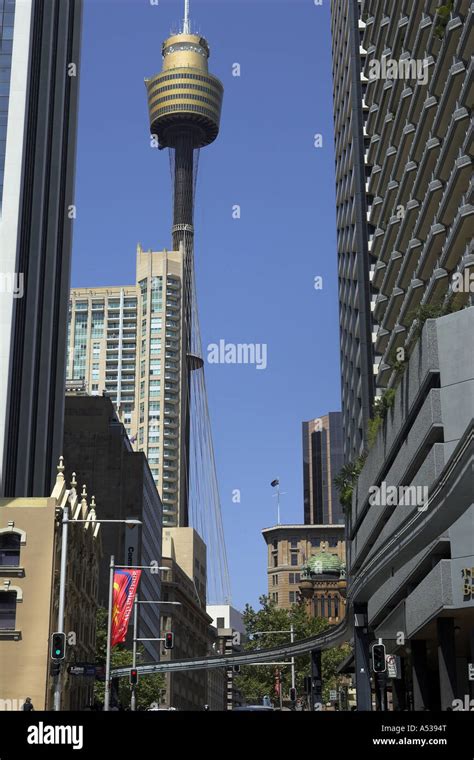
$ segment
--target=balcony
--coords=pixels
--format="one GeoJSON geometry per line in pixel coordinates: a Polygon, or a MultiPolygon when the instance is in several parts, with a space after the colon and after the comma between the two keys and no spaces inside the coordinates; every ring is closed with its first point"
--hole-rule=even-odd
{"type": "Polygon", "coordinates": [[[462,62],[458,62],[451,66],[444,90],[440,100],[439,106],[433,126],[432,133],[440,139],[444,139],[451,119],[451,116],[455,110],[455,106],[459,98],[466,74],[466,68],[462,62]]]}
{"type": "Polygon", "coordinates": [[[446,226],[450,226],[453,222],[463,195],[465,194],[468,188],[472,174],[472,162],[470,156],[461,156],[455,162],[454,167],[442,198],[437,215],[437,220],[446,226]]]}
{"type": "Polygon", "coordinates": [[[465,108],[458,108],[452,115],[447,136],[440,152],[437,164],[435,168],[435,174],[437,178],[447,183],[455,160],[458,156],[459,145],[463,140],[463,135],[468,132],[469,125],[471,121],[469,111],[465,108]]]}
{"type": "Polygon", "coordinates": [[[411,148],[410,158],[415,161],[420,162],[424,150],[426,146],[426,142],[429,136],[434,114],[435,114],[438,106],[438,101],[433,95],[425,100],[411,148]]]}
{"type": "Polygon", "coordinates": [[[416,223],[413,234],[415,238],[425,241],[429,233],[431,224],[441,197],[443,189],[443,183],[439,180],[433,180],[428,186],[416,223]]]}
{"type": "Polygon", "coordinates": [[[426,282],[430,275],[436,262],[440,255],[445,242],[446,232],[446,228],[442,225],[437,223],[432,226],[429,233],[421,254],[416,274],[417,277],[426,282]]]}
{"type": "Polygon", "coordinates": [[[392,251],[389,260],[384,279],[381,288],[381,292],[389,297],[392,291],[398,276],[403,257],[399,251],[392,251]]]}
{"type": "Polygon", "coordinates": [[[467,204],[461,207],[451,228],[440,262],[441,266],[451,271],[456,267],[467,244],[471,241],[474,236],[474,206],[467,204]]]}
{"type": "MultiPolygon", "coordinates": [[[[397,152],[396,159],[394,162],[392,177],[396,181],[400,182],[404,174],[416,130],[415,126],[412,124],[406,124],[403,128],[399,146],[397,152]]],[[[412,97],[412,92],[411,88],[403,92],[409,92],[412,97]]]]}
{"type": "Polygon", "coordinates": [[[422,241],[412,237],[407,247],[397,285],[402,289],[406,289],[410,282],[416,269],[421,253],[423,244],[422,241]]]}

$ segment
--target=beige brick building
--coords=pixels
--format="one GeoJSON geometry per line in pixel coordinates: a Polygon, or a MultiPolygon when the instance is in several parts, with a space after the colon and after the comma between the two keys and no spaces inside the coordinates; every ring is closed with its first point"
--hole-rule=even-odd
{"type": "Polygon", "coordinates": [[[61,463],[51,497],[0,499],[0,710],[20,710],[26,696],[30,696],[36,710],[52,709],[52,680],[50,676],[50,635],[57,627],[61,531],[56,511],[69,504],[71,522],[90,518],[90,522],[69,526],[65,621],[64,629],[68,636],[65,661],[62,667],[63,690],[62,709],[71,710],[83,708],[92,701],[94,680],[67,675],[67,665],[73,662],[95,662],[95,648],[98,565],[100,554],[99,526],[95,521],[95,505],[92,499],[89,507],[85,492],[78,496],[74,483],[67,489],[61,463]]]}
{"type": "MultiPolygon", "coordinates": [[[[279,608],[288,609],[301,599],[300,585],[303,580],[303,572],[311,562],[311,558],[323,552],[334,558],[340,567],[344,568],[345,558],[345,529],[343,525],[280,525],[270,528],[265,528],[262,533],[267,545],[268,596],[279,608]]],[[[338,622],[337,618],[341,618],[342,608],[335,600],[339,595],[333,579],[329,577],[319,585],[319,593],[326,601],[324,607],[319,607],[315,614],[327,618],[331,623],[338,622]]]]}
{"type": "MultiPolygon", "coordinates": [[[[163,649],[161,660],[204,657],[211,653],[212,639],[210,629],[212,618],[206,613],[206,579],[207,575],[206,546],[194,528],[166,528],[163,532],[163,553],[162,564],[169,569],[162,572],[162,601],[167,602],[180,602],[179,606],[164,604],[161,608],[161,617],[162,637],[166,631],[174,631],[174,648],[170,650],[163,649]]],[[[166,674],[166,692],[162,702],[169,707],[174,707],[180,710],[202,710],[208,702],[208,676],[206,671],[195,670],[166,674]]]]}

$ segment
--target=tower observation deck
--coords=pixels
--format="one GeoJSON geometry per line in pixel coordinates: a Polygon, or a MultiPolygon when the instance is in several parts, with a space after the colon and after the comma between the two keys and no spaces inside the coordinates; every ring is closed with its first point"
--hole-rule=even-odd
{"type": "Polygon", "coordinates": [[[212,143],[218,136],[223,95],[223,87],[220,81],[208,72],[209,45],[203,37],[189,32],[190,26],[187,3],[183,31],[166,39],[162,46],[163,66],[162,72],[146,80],[151,135],[156,135],[160,148],[174,148],[174,178],[173,249],[179,251],[179,243],[185,239],[185,231],[193,233],[194,175],[197,158],[194,152],[212,143]]]}

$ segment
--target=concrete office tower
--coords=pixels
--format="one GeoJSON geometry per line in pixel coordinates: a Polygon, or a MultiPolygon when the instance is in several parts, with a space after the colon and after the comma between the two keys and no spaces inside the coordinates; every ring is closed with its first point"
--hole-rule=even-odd
{"type": "Polygon", "coordinates": [[[78,0],[1,0],[0,5],[0,305],[0,496],[46,496],[51,492],[55,467],[61,452],[63,417],[67,313],[74,193],[74,174],[81,15],[82,3],[78,0]]]}
{"type": "Polygon", "coordinates": [[[474,223],[472,167],[473,141],[471,113],[472,99],[472,15],[469,2],[457,0],[444,24],[436,15],[437,3],[407,3],[365,2],[366,26],[362,44],[367,51],[364,74],[367,81],[365,103],[368,108],[365,130],[370,143],[367,155],[368,222],[375,231],[371,244],[374,334],[376,384],[378,388],[393,387],[397,378],[396,369],[409,355],[419,330],[417,315],[433,316],[462,308],[473,299],[474,284],[470,286],[469,274],[473,265],[472,246],[474,223]],[[387,79],[379,62],[382,53],[397,75],[395,79],[387,79]]]}
{"type": "Polygon", "coordinates": [[[365,84],[361,76],[361,66],[364,60],[364,53],[360,46],[362,25],[359,19],[359,7],[361,3],[356,0],[332,0],[332,36],[335,158],[336,164],[336,207],[338,264],[342,406],[345,461],[353,460],[364,451],[368,421],[370,417],[374,393],[372,330],[370,308],[370,247],[374,230],[367,222],[366,181],[364,157],[369,142],[365,132],[364,119],[367,108],[363,103],[365,84]]]}
{"type": "Polygon", "coordinates": [[[334,485],[334,477],[338,474],[344,463],[342,419],[342,412],[332,412],[318,418],[302,423],[303,437],[303,471],[304,493],[304,524],[316,524],[320,525],[343,524],[344,518],[336,489],[334,485]]]}
{"type": "MultiPolygon", "coordinates": [[[[472,189],[473,127],[469,109],[472,102],[472,5],[466,0],[456,0],[439,13],[439,3],[365,0],[360,25],[362,55],[348,58],[349,79],[365,79],[365,99],[351,117],[362,121],[367,147],[365,163],[370,262],[372,326],[377,390],[385,415],[379,418],[362,472],[355,480],[352,501],[347,506],[349,592],[353,617],[358,709],[371,709],[368,640],[382,637],[389,653],[398,655],[401,675],[394,683],[398,707],[447,709],[469,692],[468,665],[474,655],[470,633],[474,614],[473,567],[472,443],[474,310],[472,303],[472,246],[473,220],[472,189]]],[[[342,27],[346,4],[333,0],[334,64],[355,33],[358,2],[349,2],[351,29],[342,27]]],[[[358,400],[349,398],[349,416],[357,416],[358,400]]],[[[343,355],[343,373],[352,369],[343,355]]]]}
{"type": "Polygon", "coordinates": [[[71,290],[68,341],[69,352],[67,376],[72,383],[83,382],[91,395],[107,393],[117,409],[135,449],[146,454],[154,480],[163,500],[163,524],[169,526],[183,524],[185,517],[179,507],[184,501],[181,492],[184,476],[179,477],[185,466],[182,455],[182,430],[180,397],[183,356],[182,326],[183,322],[182,275],[182,255],[178,252],[146,252],[138,245],[136,285],[124,287],[84,288],[71,290]]]}

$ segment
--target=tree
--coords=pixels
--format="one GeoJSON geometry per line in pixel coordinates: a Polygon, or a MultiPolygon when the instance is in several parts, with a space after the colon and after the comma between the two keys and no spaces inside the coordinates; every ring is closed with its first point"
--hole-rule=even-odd
{"type": "MultiPolygon", "coordinates": [[[[312,636],[329,628],[329,624],[325,619],[309,617],[303,603],[293,605],[290,610],[281,609],[267,596],[262,596],[259,600],[261,607],[257,612],[251,605],[246,605],[243,616],[247,637],[244,647],[246,651],[269,648],[289,642],[289,634],[270,633],[264,636],[254,636],[260,632],[279,631],[289,631],[293,622],[295,641],[312,636]]],[[[261,704],[264,695],[269,695],[275,702],[275,673],[279,666],[271,665],[259,665],[257,666],[243,666],[240,674],[236,679],[236,685],[248,704],[261,704]]],[[[322,659],[323,685],[327,679],[333,689],[338,678],[335,674],[336,665],[346,657],[350,651],[350,647],[346,647],[343,654],[338,654],[341,648],[337,647],[324,653],[322,659]]],[[[310,654],[295,657],[295,670],[297,695],[303,695],[303,679],[310,674],[310,654]]],[[[288,696],[291,683],[291,666],[283,666],[280,668],[282,680],[281,686],[284,699],[288,696]]]]}
{"type": "MultiPolygon", "coordinates": [[[[153,703],[161,703],[161,691],[165,688],[166,682],[163,674],[140,675],[136,691],[137,710],[145,710],[153,703]]],[[[107,626],[108,612],[103,608],[99,608],[97,612],[96,625],[96,664],[105,666],[106,660],[107,632],[107,626]]],[[[133,654],[125,645],[119,644],[112,648],[111,667],[116,668],[132,666],[133,654]]],[[[131,689],[128,679],[120,678],[119,683],[118,698],[123,707],[130,705],[131,695],[131,689]]],[[[94,694],[96,701],[103,705],[105,684],[96,680],[94,694]]],[[[137,649],[137,653],[144,655],[144,648],[140,645],[137,649]]],[[[144,660],[140,656],[139,661],[144,660]]]]}

